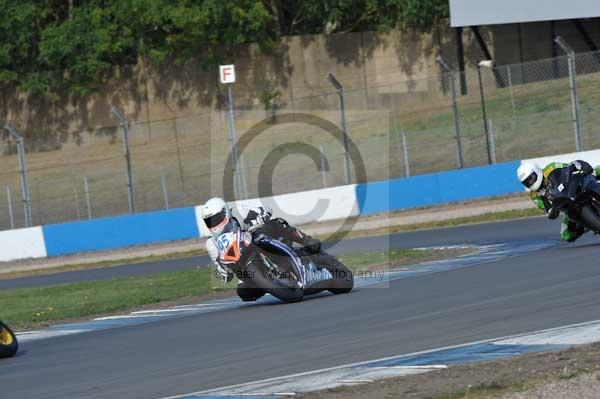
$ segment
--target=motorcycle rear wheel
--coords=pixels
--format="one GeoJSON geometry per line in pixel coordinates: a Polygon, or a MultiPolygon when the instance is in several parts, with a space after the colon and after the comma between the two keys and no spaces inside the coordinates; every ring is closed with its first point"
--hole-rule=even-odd
{"type": "Polygon", "coordinates": [[[15,355],[18,349],[18,342],[16,337],[12,330],[6,325],[0,321],[0,358],[4,358],[11,357],[15,355]]]}
{"type": "Polygon", "coordinates": [[[595,232],[600,232],[600,216],[596,208],[592,205],[585,205],[581,210],[581,217],[583,221],[589,228],[595,232]]]}

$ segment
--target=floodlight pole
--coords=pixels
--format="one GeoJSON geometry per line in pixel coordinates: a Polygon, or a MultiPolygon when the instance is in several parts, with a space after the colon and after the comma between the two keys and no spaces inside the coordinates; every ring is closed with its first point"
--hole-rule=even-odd
{"type": "Polygon", "coordinates": [[[563,51],[568,55],[568,66],[570,82],[570,87],[572,102],[573,124],[574,124],[576,151],[582,151],[581,140],[581,131],[580,120],[579,105],[576,81],[576,73],[575,52],[561,36],[557,36],[555,39],[555,43],[559,45],[563,51]]]}
{"type": "Polygon", "coordinates": [[[335,77],[330,71],[327,76],[327,78],[332,85],[336,90],[338,94],[340,105],[340,118],[344,150],[344,167],[346,184],[350,184],[350,163],[348,147],[348,142],[346,122],[345,112],[344,95],[344,90],[342,85],[335,77]]]}
{"type": "Polygon", "coordinates": [[[19,171],[21,175],[22,185],[22,190],[24,210],[24,219],[25,227],[30,227],[32,223],[31,212],[31,206],[29,186],[25,163],[25,158],[24,141],[23,139],[10,124],[6,123],[4,127],[9,133],[16,141],[17,145],[19,160],[19,171]]]}
{"type": "Polygon", "coordinates": [[[126,169],[128,181],[129,207],[130,213],[136,213],[135,199],[135,195],[132,176],[131,158],[130,154],[129,139],[129,125],[128,121],[114,105],[111,109],[111,111],[116,118],[120,121],[120,124],[123,129],[124,139],[124,148],[126,163],[126,169]]]}
{"type": "Polygon", "coordinates": [[[452,106],[454,117],[455,130],[456,134],[457,150],[457,159],[459,168],[464,168],[464,162],[462,152],[461,133],[457,103],[456,89],[455,84],[455,73],[448,65],[444,60],[441,55],[436,56],[436,61],[449,76],[450,78],[451,90],[452,102],[452,106]]]}

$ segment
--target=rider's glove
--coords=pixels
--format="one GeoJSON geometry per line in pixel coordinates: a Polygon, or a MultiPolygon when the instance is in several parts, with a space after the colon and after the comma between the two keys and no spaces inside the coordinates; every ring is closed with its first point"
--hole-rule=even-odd
{"type": "Polygon", "coordinates": [[[263,213],[263,214],[258,215],[255,220],[255,224],[259,226],[261,226],[270,219],[271,215],[272,214],[267,213],[263,213]]]}
{"type": "Polygon", "coordinates": [[[217,265],[215,271],[215,276],[221,280],[224,283],[230,282],[233,278],[233,274],[231,273],[227,270],[219,265],[217,265]]]}
{"type": "Polygon", "coordinates": [[[246,225],[247,224],[251,226],[247,229],[251,232],[254,231],[263,226],[266,222],[270,220],[272,216],[272,210],[268,207],[257,207],[259,208],[251,209],[248,213],[248,215],[245,220],[246,225]]]}
{"type": "Polygon", "coordinates": [[[582,161],[575,161],[570,164],[570,170],[572,174],[576,174],[579,173],[587,175],[588,174],[592,173],[593,171],[592,167],[586,162],[582,161]]]}
{"type": "Polygon", "coordinates": [[[552,206],[549,210],[548,208],[547,214],[549,218],[549,219],[553,220],[557,218],[559,215],[559,210],[553,207],[552,206]]]}

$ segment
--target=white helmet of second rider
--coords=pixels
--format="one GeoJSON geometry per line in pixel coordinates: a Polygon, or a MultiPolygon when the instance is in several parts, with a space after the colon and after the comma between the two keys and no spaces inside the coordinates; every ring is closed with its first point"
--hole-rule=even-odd
{"type": "Polygon", "coordinates": [[[528,191],[535,191],[539,190],[542,184],[543,178],[543,173],[541,169],[537,164],[528,162],[523,162],[519,167],[517,171],[517,175],[520,182],[525,186],[528,191]]]}
{"type": "Polygon", "coordinates": [[[225,201],[221,198],[212,198],[206,202],[202,208],[202,217],[212,236],[219,236],[231,220],[231,212],[225,201]]]}

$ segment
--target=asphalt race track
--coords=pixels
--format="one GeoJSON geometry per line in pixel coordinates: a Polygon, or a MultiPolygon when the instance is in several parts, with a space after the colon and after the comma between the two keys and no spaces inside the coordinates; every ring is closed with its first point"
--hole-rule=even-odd
{"type": "MultiPolygon", "coordinates": [[[[470,243],[487,244],[519,240],[553,240],[557,245],[542,252],[502,259],[494,263],[391,281],[388,287],[363,287],[347,295],[322,297],[295,304],[262,305],[169,319],[157,322],[24,343],[17,357],[0,361],[0,396],[26,398],[157,398],[372,359],[600,319],[600,261],[600,237],[588,235],[575,244],[565,245],[557,241],[560,224],[541,218],[514,221],[348,240],[336,246],[335,253],[359,249],[370,251],[392,248],[470,243]]],[[[76,278],[77,274],[64,274],[76,278]]]]}

